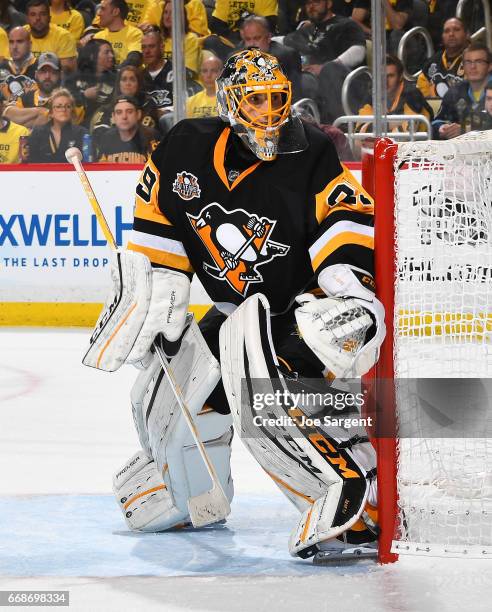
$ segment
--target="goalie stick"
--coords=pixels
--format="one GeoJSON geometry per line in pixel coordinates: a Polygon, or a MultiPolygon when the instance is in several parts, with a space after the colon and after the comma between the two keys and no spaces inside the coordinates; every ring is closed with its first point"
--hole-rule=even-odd
{"type": "MultiPolygon", "coordinates": [[[[188,500],[188,508],[193,527],[201,527],[224,519],[230,512],[230,504],[223,490],[214,466],[209,457],[204,446],[190,412],[184,401],[182,393],[169,366],[161,346],[154,342],[153,347],[164,371],[173,390],[175,398],[180,408],[212,481],[212,488],[207,491],[188,500]]],[[[82,157],[81,151],[74,146],[65,151],[66,160],[73,165],[78,175],[84,190],[99,223],[110,248],[116,251],[117,246],[109,226],[103,212],[81,163],[82,157]]]]}

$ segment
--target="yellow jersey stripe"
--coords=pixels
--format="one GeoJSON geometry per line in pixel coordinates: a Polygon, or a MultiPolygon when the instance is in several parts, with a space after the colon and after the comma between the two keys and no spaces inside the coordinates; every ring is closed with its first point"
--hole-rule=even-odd
{"type": "Polygon", "coordinates": [[[372,249],[374,248],[374,237],[350,232],[344,232],[334,236],[331,240],[329,240],[312,261],[313,270],[316,271],[323,261],[324,261],[336,250],[341,247],[353,244],[366,247],[372,249]]]}

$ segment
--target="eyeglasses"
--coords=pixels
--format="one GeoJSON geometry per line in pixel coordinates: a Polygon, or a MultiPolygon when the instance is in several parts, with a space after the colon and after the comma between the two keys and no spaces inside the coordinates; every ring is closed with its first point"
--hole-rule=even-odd
{"type": "Polygon", "coordinates": [[[59,104],[53,106],[53,110],[68,110],[72,109],[72,104],[59,104]]]}
{"type": "Polygon", "coordinates": [[[478,65],[478,66],[487,64],[488,66],[489,62],[489,61],[482,59],[478,59],[474,60],[463,60],[463,65],[465,66],[469,66],[478,65]]]}

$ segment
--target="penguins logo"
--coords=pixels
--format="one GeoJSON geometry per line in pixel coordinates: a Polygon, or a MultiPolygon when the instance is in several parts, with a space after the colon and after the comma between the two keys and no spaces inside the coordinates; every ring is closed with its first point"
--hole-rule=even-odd
{"type": "Polygon", "coordinates": [[[197,177],[190,173],[184,171],[177,174],[176,178],[173,184],[173,192],[177,193],[182,200],[192,200],[194,197],[199,198],[201,193],[197,177]]]}
{"type": "Polygon", "coordinates": [[[36,82],[24,75],[19,75],[15,76],[10,74],[5,74],[6,71],[2,70],[0,73],[0,91],[8,102],[16,101],[21,95],[36,88],[36,82]]]}
{"type": "Polygon", "coordinates": [[[230,212],[226,211],[217,203],[208,204],[196,217],[187,213],[188,218],[193,228],[207,249],[213,260],[213,264],[203,263],[204,270],[217,280],[225,281],[240,295],[245,296],[251,283],[263,282],[263,278],[257,267],[271,261],[274,257],[286,255],[291,247],[269,239],[277,222],[264,217],[260,218],[242,209],[236,209],[230,212]]]}

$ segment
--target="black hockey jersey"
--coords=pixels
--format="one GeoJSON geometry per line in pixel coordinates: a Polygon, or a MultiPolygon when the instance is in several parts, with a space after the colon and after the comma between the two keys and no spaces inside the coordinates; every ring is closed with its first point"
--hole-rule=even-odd
{"type": "Polygon", "coordinates": [[[154,266],[163,266],[191,275],[195,272],[215,304],[240,304],[244,299],[257,292],[265,294],[274,313],[283,312],[291,305],[296,295],[316,285],[317,274],[326,266],[337,263],[346,263],[373,275],[373,201],[348,170],[340,164],[332,141],[316,127],[304,125],[309,147],[304,152],[280,155],[272,162],[263,162],[252,156],[228,125],[217,118],[183,120],[173,128],[154,152],[144,168],[137,190],[133,232],[127,248],[147,254],[154,266]]]}

